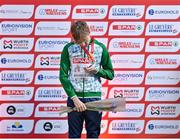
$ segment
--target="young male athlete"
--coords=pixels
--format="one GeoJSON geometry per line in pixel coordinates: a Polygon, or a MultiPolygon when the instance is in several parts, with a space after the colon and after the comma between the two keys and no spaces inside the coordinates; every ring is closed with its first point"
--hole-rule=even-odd
{"type": "Polygon", "coordinates": [[[98,138],[100,131],[100,126],[102,113],[96,111],[92,111],[86,110],[86,107],[84,103],[92,101],[101,100],[102,87],[100,77],[107,79],[112,80],[114,76],[114,72],[109,54],[105,46],[101,43],[94,39],[90,35],[90,31],[89,27],[86,22],[82,21],[77,21],[72,23],[71,30],[73,41],[69,43],[65,46],[61,55],[60,72],[60,80],[62,85],[68,96],[67,105],[70,107],[76,107],[78,111],[74,111],[68,114],[69,138],[80,138],[83,127],[83,123],[85,120],[85,125],[87,132],[87,138],[98,138]]]}

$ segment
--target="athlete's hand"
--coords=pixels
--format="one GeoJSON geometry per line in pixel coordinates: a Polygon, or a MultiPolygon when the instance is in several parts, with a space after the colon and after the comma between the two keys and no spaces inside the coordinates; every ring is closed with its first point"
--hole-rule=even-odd
{"type": "Polygon", "coordinates": [[[99,71],[93,66],[91,65],[89,66],[84,68],[85,71],[89,73],[95,74],[99,71]]]}
{"type": "Polygon", "coordinates": [[[72,99],[74,103],[75,107],[76,107],[78,112],[81,112],[86,110],[86,107],[84,103],[76,96],[77,97],[73,97],[72,99]]]}

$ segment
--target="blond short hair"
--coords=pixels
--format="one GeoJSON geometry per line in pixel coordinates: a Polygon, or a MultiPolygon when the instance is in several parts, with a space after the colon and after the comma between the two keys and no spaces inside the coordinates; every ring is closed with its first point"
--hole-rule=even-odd
{"type": "Polygon", "coordinates": [[[71,33],[75,41],[78,42],[81,38],[85,36],[90,35],[90,31],[89,27],[85,21],[75,21],[77,22],[73,22],[71,26],[71,33]]]}

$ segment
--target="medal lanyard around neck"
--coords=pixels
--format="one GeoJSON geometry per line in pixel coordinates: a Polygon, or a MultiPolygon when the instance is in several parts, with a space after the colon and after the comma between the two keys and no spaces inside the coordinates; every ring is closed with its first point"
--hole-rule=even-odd
{"type": "Polygon", "coordinates": [[[91,52],[90,52],[86,49],[87,47],[86,43],[85,45],[80,45],[81,47],[87,55],[88,57],[91,61],[91,62],[95,63],[95,60],[93,54],[94,56],[94,40],[92,38],[91,47],[91,52]]]}

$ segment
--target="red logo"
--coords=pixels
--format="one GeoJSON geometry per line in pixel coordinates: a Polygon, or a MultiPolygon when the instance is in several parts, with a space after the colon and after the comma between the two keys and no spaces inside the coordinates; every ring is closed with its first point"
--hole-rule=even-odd
{"type": "Polygon", "coordinates": [[[48,106],[46,107],[39,107],[39,111],[44,112],[42,111],[51,112],[49,111],[53,112],[54,111],[55,112],[60,111],[61,108],[58,106],[59,107],[53,106],[48,106]]]}
{"type": "Polygon", "coordinates": [[[149,44],[149,46],[168,46],[166,47],[171,46],[172,46],[172,42],[170,41],[150,41],[149,44]]]}
{"type": "Polygon", "coordinates": [[[66,11],[61,11],[58,9],[45,9],[45,13],[48,15],[67,15],[66,11]]]}
{"type": "Polygon", "coordinates": [[[102,26],[98,26],[90,25],[90,31],[93,32],[103,32],[104,30],[102,26]]]}
{"type": "Polygon", "coordinates": [[[114,90],[114,95],[115,99],[117,97],[123,97],[123,90],[114,90]]]}
{"type": "Polygon", "coordinates": [[[25,93],[25,91],[23,90],[2,90],[2,95],[24,95],[25,93]]]}
{"type": "Polygon", "coordinates": [[[12,44],[12,40],[6,41],[8,40],[4,40],[4,42],[5,46],[7,44],[12,44]]]}
{"type": "Polygon", "coordinates": [[[99,9],[97,8],[88,8],[84,9],[76,9],[76,13],[89,13],[93,14],[94,12],[94,14],[99,13],[99,9]]]}
{"type": "Polygon", "coordinates": [[[113,25],[113,30],[136,30],[136,25],[113,25]]]}
{"type": "Polygon", "coordinates": [[[174,59],[170,60],[172,59],[164,58],[159,58],[155,59],[158,65],[159,64],[177,64],[177,61],[174,59]]]}
{"type": "Polygon", "coordinates": [[[75,64],[79,64],[77,63],[82,64],[88,64],[89,62],[90,61],[86,58],[73,58],[73,63],[75,64]]]}
{"type": "Polygon", "coordinates": [[[154,107],[153,105],[151,108],[151,115],[155,115],[153,114],[159,115],[160,113],[160,106],[154,107]]]}
{"type": "Polygon", "coordinates": [[[140,44],[139,43],[127,42],[119,42],[118,44],[120,48],[140,48],[140,44]]]}

